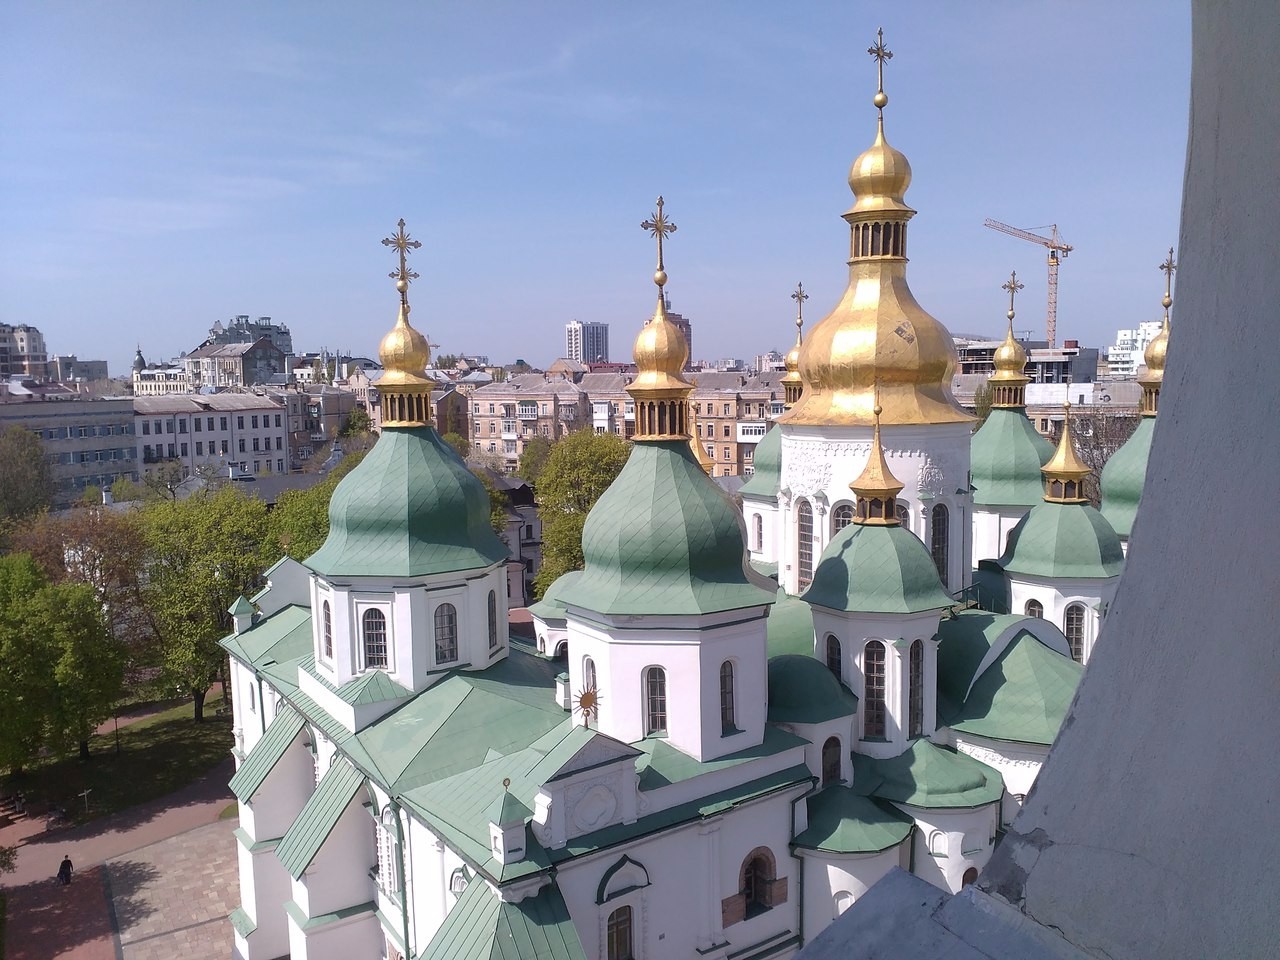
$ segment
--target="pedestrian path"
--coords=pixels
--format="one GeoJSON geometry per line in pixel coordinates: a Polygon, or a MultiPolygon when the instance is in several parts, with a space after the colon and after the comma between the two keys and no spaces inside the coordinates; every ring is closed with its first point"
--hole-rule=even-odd
{"type": "Polygon", "coordinates": [[[105,867],[99,866],[77,873],[69,887],[60,885],[50,876],[42,880],[7,890],[6,960],[117,960],[105,882],[105,867]]]}

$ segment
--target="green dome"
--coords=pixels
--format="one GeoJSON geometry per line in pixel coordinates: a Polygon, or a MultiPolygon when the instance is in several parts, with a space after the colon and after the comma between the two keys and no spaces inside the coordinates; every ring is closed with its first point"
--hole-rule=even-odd
{"type": "Polygon", "coordinates": [[[1123,568],[1123,555],[1120,541],[1114,529],[1098,511],[1088,504],[1040,502],[1010,532],[1007,549],[997,563],[1007,572],[1057,579],[1102,579],[1118,576],[1123,568]]]}
{"type": "Polygon", "coordinates": [[[812,657],[814,650],[814,627],[811,606],[798,597],[788,595],[784,589],[779,588],[767,622],[767,652],[770,657],[782,654],[799,654],[812,657]]]}
{"type": "Polygon", "coordinates": [[[951,748],[935,744],[923,737],[912,741],[910,747],[896,758],[877,759],[853,753],[855,792],[881,799],[926,808],[952,808],[975,807],[999,801],[1005,786],[998,771],[951,748]]]}
{"type": "Polygon", "coordinates": [[[1128,539],[1144,487],[1155,422],[1155,417],[1142,417],[1132,437],[1112,455],[1101,472],[1101,512],[1120,537],[1128,539]]]}
{"type": "Polygon", "coordinates": [[[744,540],[740,517],[732,502],[699,466],[687,441],[637,442],[621,473],[592,509],[583,527],[582,546],[585,568],[581,576],[559,595],[560,602],[604,614],[702,614],[773,603],[774,592],[755,585],[744,571],[744,540]]]}
{"type": "Polygon", "coordinates": [[[545,622],[557,621],[563,623],[566,619],[566,607],[560,598],[562,593],[575,581],[581,576],[581,571],[574,570],[566,572],[554,581],[548,588],[542,598],[528,607],[529,612],[545,622]]]}
{"type": "Polygon", "coordinates": [[[852,523],[844,528],[828,545],[817,567],[812,584],[802,598],[806,602],[842,611],[871,613],[913,613],[945,608],[955,603],[943,588],[929,550],[909,531],[898,525],[881,526],[852,523]]]}
{"type": "Polygon", "coordinates": [[[855,714],[857,706],[857,697],[846,688],[825,664],[820,662],[812,656],[791,654],[773,657],[768,663],[768,721],[774,723],[820,723],[855,714]]]}
{"type": "Polygon", "coordinates": [[[775,425],[770,427],[764,436],[756,446],[753,453],[753,474],[739,490],[741,496],[775,501],[780,486],[781,470],[781,429],[775,425]]]}
{"type": "Polygon", "coordinates": [[[1043,495],[1042,465],[1053,455],[1054,447],[1039,434],[1021,409],[995,407],[971,440],[971,480],[974,504],[1031,507],[1042,501],[1043,495]]]}
{"type": "Polygon", "coordinates": [[[418,576],[488,567],[507,558],[508,552],[489,524],[490,506],[484,486],[431,427],[387,428],[362,462],[338,483],[329,504],[330,531],[323,545],[304,562],[317,573],[326,576],[418,576]]]}

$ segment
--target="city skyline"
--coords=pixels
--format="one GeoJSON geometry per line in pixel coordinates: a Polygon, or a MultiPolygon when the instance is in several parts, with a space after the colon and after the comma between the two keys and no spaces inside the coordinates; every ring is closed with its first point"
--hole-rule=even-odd
{"type": "Polygon", "coordinates": [[[911,284],[922,304],[954,333],[998,334],[1006,307],[999,285],[1012,268],[1026,281],[1016,326],[1042,337],[1046,277],[1042,249],[982,228],[986,216],[1027,228],[1055,221],[1075,250],[1061,272],[1058,338],[1105,346],[1117,330],[1158,318],[1160,287],[1154,265],[1176,235],[1189,67],[1189,18],[1150,3],[1121,9],[1089,3],[1066,9],[851,9],[829,4],[794,12],[715,5],[691,13],[669,5],[622,13],[572,4],[560,18],[511,6],[498,18],[463,10],[407,11],[394,26],[343,12],[298,19],[290,7],[185,9],[127,22],[115,12],[58,5],[0,13],[9,50],[0,71],[0,100],[12,133],[0,147],[0,201],[8,213],[0,274],[5,322],[39,326],[53,353],[105,358],[123,373],[139,340],[149,360],[192,349],[212,322],[248,311],[290,325],[302,350],[337,344],[370,356],[396,304],[380,239],[401,215],[425,245],[413,291],[414,317],[443,353],[490,352],[496,360],[548,361],[565,322],[574,318],[614,325],[620,359],[653,300],[651,242],[638,227],[661,192],[682,229],[667,254],[673,307],[698,323],[700,359],[784,349],[792,337],[790,291],[800,279],[811,293],[806,327],[823,318],[845,285],[847,166],[873,139],[875,69],[865,52],[880,24],[895,58],[886,68],[886,134],[914,165],[911,284]]]}

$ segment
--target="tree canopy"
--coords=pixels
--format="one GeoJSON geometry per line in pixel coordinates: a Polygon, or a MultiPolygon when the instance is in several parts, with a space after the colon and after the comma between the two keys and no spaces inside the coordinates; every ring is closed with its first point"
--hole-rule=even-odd
{"type": "Polygon", "coordinates": [[[538,435],[530,438],[525,442],[524,450],[520,458],[517,474],[536,487],[549,458],[554,444],[549,438],[538,435]]]}
{"type": "Polygon", "coordinates": [[[303,560],[319,549],[328,535],[329,527],[329,502],[339,482],[361,462],[367,451],[362,450],[344,457],[321,482],[305,490],[287,491],[279,497],[270,515],[271,541],[285,554],[296,560],[303,560]]]}
{"type": "Polygon", "coordinates": [[[630,455],[631,447],[627,441],[612,433],[597,434],[588,430],[581,430],[570,434],[552,446],[537,486],[543,536],[542,564],[535,579],[535,589],[539,596],[562,574],[583,567],[581,536],[586,517],[599,498],[618,476],[630,455]]]}
{"type": "Polygon", "coordinates": [[[975,425],[975,430],[985,422],[990,414],[993,402],[993,390],[989,382],[984,382],[976,390],[974,396],[974,404],[977,421],[975,425]]]}
{"type": "Polygon", "coordinates": [[[29,516],[49,507],[52,501],[54,487],[51,468],[46,457],[42,441],[37,434],[21,426],[11,425],[0,433],[0,522],[29,516]]]}

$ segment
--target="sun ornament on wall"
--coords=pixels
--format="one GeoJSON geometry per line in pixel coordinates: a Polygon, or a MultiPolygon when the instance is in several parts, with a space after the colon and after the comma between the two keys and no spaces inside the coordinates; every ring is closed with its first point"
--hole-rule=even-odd
{"type": "Polygon", "coordinates": [[[594,686],[589,686],[580,691],[575,698],[574,710],[583,717],[585,727],[590,727],[591,723],[597,719],[600,697],[598,689],[594,686]]]}

